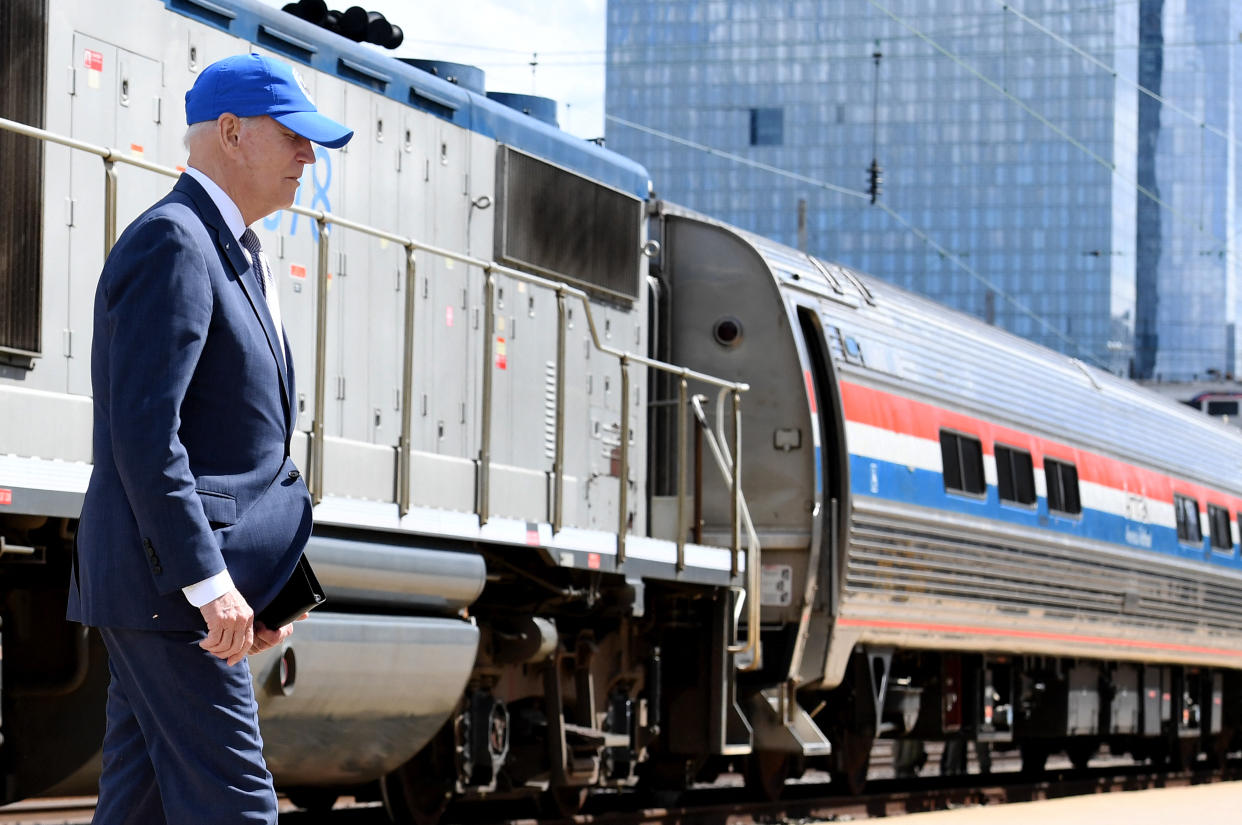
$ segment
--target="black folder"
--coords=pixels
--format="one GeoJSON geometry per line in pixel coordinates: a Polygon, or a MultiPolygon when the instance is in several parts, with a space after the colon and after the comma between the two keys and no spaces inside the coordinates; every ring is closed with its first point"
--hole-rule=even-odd
{"type": "Polygon", "coordinates": [[[305,555],[303,554],[288,581],[269,604],[256,616],[256,620],[261,622],[269,629],[278,629],[293,622],[305,613],[325,602],[326,596],[305,555]]]}

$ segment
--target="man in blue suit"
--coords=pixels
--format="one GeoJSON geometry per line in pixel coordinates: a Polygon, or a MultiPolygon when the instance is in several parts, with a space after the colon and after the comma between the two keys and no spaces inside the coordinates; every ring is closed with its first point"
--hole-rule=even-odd
{"type": "Polygon", "coordinates": [[[336,149],[350,140],[352,131],[320,114],[291,66],[256,55],[239,55],[204,68],[186,97],[188,168],[170,194],[135,220],[121,236],[103,268],[96,295],[92,357],[95,462],[80,521],[67,617],[99,629],[109,653],[111,677],[96,822],[109,824],[276,823],[276,798],[263,756],[247,655],[278,644],[292,628],[265,628],[253,618],[283,586],[299,559],[311,529],[310,496],[288,453],[296,418],[293,364],[280,320],[277,289],[250,224],[292,203],[304,166],[315,161],[312,142],[336,149]]]}

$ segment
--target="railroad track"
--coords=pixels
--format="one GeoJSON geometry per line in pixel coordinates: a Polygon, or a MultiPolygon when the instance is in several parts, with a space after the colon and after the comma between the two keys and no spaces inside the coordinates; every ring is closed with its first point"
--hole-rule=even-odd
{"type": "MultiPolygon", "coordinates": [[[[27,800],[0,808],[0,825],[86,825],[90,823],[95,809],[96,797],[71,797],[27,800]]],[[[285,798],[280,799],[280,825],[380,825],[387,825],[387,819],[378,803],[360,803],[347,796],[337,802],[337,808],[329,813],[312,813],[299,810],[285,798]]]]}
{"type": "Polygon", "coordinates": [[[95,797],[71,797],[65,798],[28,800],[0,807],[0,823],[7,825],[76,825],[80,823],[90,823],[94,811],[95,797]]]}
{"type": "MultiPolygon", "coordinates": [[[[854,821],[967,806],[990,806],[1082,795],[1242,780],[1242,759],[1234,759],[1222,771],[1168,773],[1148,766],[1112,765],[1080,771],[1053,768],[1031,782],[1012,772],[909,779],[880,779],[868,782],[868,794],[849,797],[833,791],[828,783],[811,779],[790,784],[779,801],[756,802],[733,776],[716,785],[692,789],[682,796],[676,807],[645,807],[637,794],[602,795],[592,798],[581,815],[562,820],[535,819],[533,805],[514,806],[511,800],[460,805],[446,812],[445,825],[628,825],[768,825],[772,823],[854,821]]],[[[32,800],[0,808],[0,825],[74,825],[91,822],[94,797],[66,799],[32,800]]],[[[387,819],[378,803],[361,803],[344,796],[330,812],[303,812],[282,798],[280,825],[387,825],[387,819]]]]}

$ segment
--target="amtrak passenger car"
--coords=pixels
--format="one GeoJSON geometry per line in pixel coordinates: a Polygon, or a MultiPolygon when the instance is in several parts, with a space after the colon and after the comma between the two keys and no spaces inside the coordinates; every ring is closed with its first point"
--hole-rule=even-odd
{"type": "Polygon", "coordinates": [[[670,330],[665,356],[713,374],[743,377],[751,384],[743,455],[749,506],[765,554],[764,671],[790,681],[836,748],[830,763],[846,780],[860,782],[873,737],[968,739],[1021,750],[1027,768],[1041,767],[1048,753],[1063,750],[1083,765],[1103,742],[1145,758],[1183,761],[1204,753],[1217,757],[1236,731],[1242,706],[1242,567],[1238,543],[1242,449],[1236,430],[1125,381],[884,283],[665,204],[655,211],[670,330]]]}
{"type": "MultiPolygon", "coordinates": [[[[262,223],[298,374],[300,416],[292,450],[316,502],[308,553],[330,598],[284,645],[252,660],[268,763],[279,788],[303,807],[327,807],[341,793],[382,800],[393,822],[433,823],[453,799],[532,798],[562,816],[598,789],[675,792],[726,769],[742,771],[755,792],[778,796],[788,776],[816,766],[853,789],[862,786],[876,738],[899,739],[899,771],[915,772],[924,739],[1018,751],[1030,772],[1055,751],[1084,766],[1101,746],[1170,765],[1220,757],[1242,730],[1242,567],[1237,544],[1242,434],[1115,378],[873,279],[654,199],[642,166],[557,130],[545,101],[489,94],[477,69],[394,60],[254,0],[124,0],[123,9],[87,0],[4,0],[0,15],[0,469],[0,769],[4,799],[92,791],[97,774],[108,668],[96,634],[63,622],[70,546],[91,466],[90,325],[95,281],[117,229],[167,191],[184,157],[181,97],[203,65],[248,49],[281,56],[299,67],[321,110],[358,131],[345,152],[321,152],[301,183],[298,205],[262,223]]],[[[946,770],[964,770],[963,747],[949,747],[946,770]]]]}

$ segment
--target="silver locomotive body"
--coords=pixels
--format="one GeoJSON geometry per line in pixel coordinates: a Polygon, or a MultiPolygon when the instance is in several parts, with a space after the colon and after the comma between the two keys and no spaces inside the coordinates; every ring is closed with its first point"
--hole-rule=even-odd
{"type": "MultiPolygon", "coordinates": [[[[659,724],[657,680],[693,667],[698,693],[729,682],[738,626],[730,605],[746,584],[746,556],[737,548],[658,539],[647,530],[647,390],[646,173],[636,164],[466,88],[379,54],[253,0],[130,0],[124,11],[82,0],[20,0],[5,6],[3,69],[22,96],[6,96],[2,140],[14,193],[0,206],[4,253],[0,289],[0,588],[3,592],[3,756],[6,800],[42,793],[90,792],[97,770],[106,670],[96,637],[62,622],[68,551],[91,466],[89,357],[94,284],[117,229],[166,192],[185,157],[181,96],[200,68],[226,55],[254,49],[296,64],[321,111],[357,129],[346,152],[317,152],[294,206],[257,226],[275,272],[301,393],[293,456],[306,473],[315,503],[315,532],[306,551],[321,573],[331,604],[300,625],[289,645],[253,660],[269,766],[279,785],[304,801],[322,803],[344,790],[382,794],[396,819],[442,804],[451,795],[541,792],[570,803],[587,787],[628,785],[659,724]],[[665,613],[691,623],[696,633],[662,626],[665,613]],[[715,627],[714,646],[698,638],[703,627],[715,627]]],[[[703,727],[737,715],[728,692],[694,708],[703,727]]]]}

